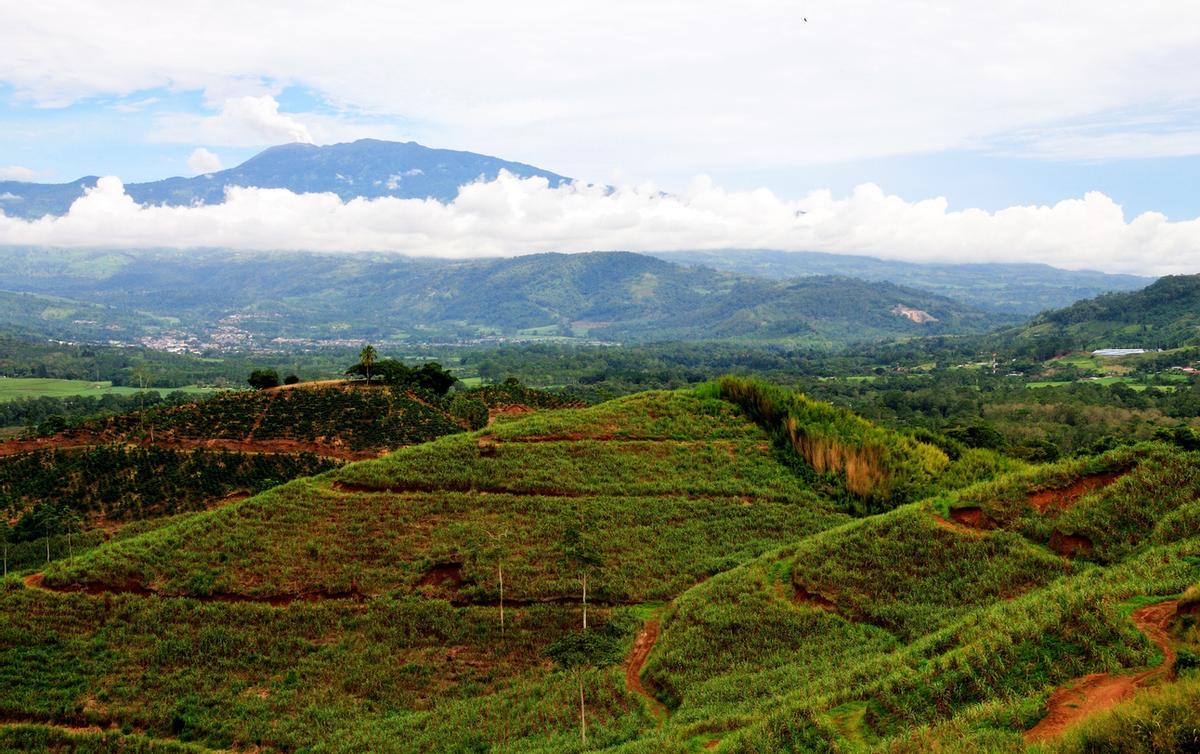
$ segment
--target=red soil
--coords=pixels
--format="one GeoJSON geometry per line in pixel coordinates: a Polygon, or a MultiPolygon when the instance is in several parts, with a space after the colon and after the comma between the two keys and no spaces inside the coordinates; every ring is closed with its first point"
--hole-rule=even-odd
{"type": "Polygon", "coordinates": [[[1036,491],[1028,496],[1028,503],[1040,512],[1044,513],[1051,509],[1062,510],[1070,508],[1084,495],[1094,490],[1108,486],[1126,474],[1128,470],[1094,475],[1080,478],[1066,487],[1036,491]]]}
{"type": "Polygon", "coordinates": [[[959,522],[946,519],[937,514],[933,514],[933,520],[938,527],[964,536],[977,537],[975,538],[986,536],[984,530],[976,527],[969,526],[959,522]]]}
{"type": "Polygon", "coordinates": [[[644,698],[652,714],[660,720],[667,716],[667,708],[647,690],[640,677],[641,672],[658,638],[659,632],[659,624],[657,620],[651,618],[644,625],[635,640],[633,648],[626,662],[625,669],[626,686],[629,691],[644,698]]]}
{"type": "Polygon", "coordinates": [[[1079,535],[1067,535],[1056,531],[1052,534],[1049,546],[1057,553],[1065,557],[1069,557],[1079,554],[1086,554],[1092,552],[1093,544],[1091,540],[1085,536],[1079,535]]]}
{"type": "Polygon", "coordinates": [[[454,591],[458,590],[464,582],[461,563],[443,563],[435,565],[427,571],[417,583],[418,587],[427,586],[454,591]]]}
{"type": "Polygon", "coordinates": [[[794,590],[793,601],[796,604],[802,604],[832,612],[836,612],[836,604],[827,598],[819,594],[810,592],[805,588],[795,584],[794,590]]]}
{"type": "Polygon", "coordinates": [[[488,409],[488,419],[487,424],[490,426],[495,422],[497,418],[505,416],[513,416],[533,412],[537,409],[519,404],[503,406],[488,409]]]}
{"type": "Polygon", "coordinates": [[[1090,716],[1108,709],[1131,696],[1138,690],[1158,680],[1170,678],[1176,655],[1167,633],[1167,627],[1176,614],[1178,605],[1177,601],[1167,601],[1138,609],[1132,613],[1133,622],[1163,653],[1163,663],[1135,675],[1117,675],[1098,673],[1075,679],[1052,693],[1047,703],[1047,713],[1037,725],[1025,733],[1025,741],[1030,742],[1042,741],[1058,736],[1072,725],[1090,716]]]}
{"type": "Polygon", "coordinates": [[[979,507],[961,507],[951,509],[950,514],[953,521],[968,527],[975,529],[988,530],[997,528],[998,523],[979,507]]]}
{"type": "MultiPolygon", "coordinates": [[[[237,451],[247,453],[276,454],[292,454],[305,452],[320,456],[348,460],[363,460],[380,457],[391,450],[356,450],[316,443],[282,439],[261,440],[209,439],[199,439],[164,437],[160,435],[152,444],[148,441],[143,445],[180,450],[205,449],[237,451]]],[[[0,457],[15,455],[42,450],[63,450],[84,448],[102,444],[114,444],[113,438],[94,433],[74,433],[30,440],[20,440],[0,442],[0,457]]]]}

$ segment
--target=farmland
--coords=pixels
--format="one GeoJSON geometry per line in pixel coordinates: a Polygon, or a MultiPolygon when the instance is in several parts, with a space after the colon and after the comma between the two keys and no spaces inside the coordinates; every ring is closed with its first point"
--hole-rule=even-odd
{"type": "Polygon", "coordinates": [[[1183,658],[1155,676],[1163,654],[1130,614],[1153,605],[1172,657],[1189,658],[1198,642],[1190,612],[1200,571],[1197,511],[1200,471],[1195,455],[1158,442],[1052,464],[1031,464],[987,452],[946,451],[822,403],[751,381],[733,379],[690,391],[644,393],[598,405],[507,416],[476,432],[459,432],[265,490],[258,495],[128,529],[85,551],[11,576],[0,591],[3,746],[295,751],[319,739],[324,750],[688,752],[990,750],[1086,751],[1104,737],[1127,736],[1137,720],[1166,714],[1166,735],[1183,752],[1194,723],[1194,681],[1183,658]],[[1033,729],[1053,712],[1053,693],[1091,675],[1129,684],[1129,700],[1067,720],[1046,738],[1033,729]]]}
{"type": "MultiPolygon", "coordinates": [[[[23,398],[80,396],[99,397],[106,395],[135,395],[140,391],[138,387],[122,386],[115,386],[109,381],[95,381],[43,378],[26,378],[4,377],[0,379],[0,402],[9,401],[23,398]]],[[[212,392],[212,388],[191,385],[172,389],[200,395],[212,392]]]]}

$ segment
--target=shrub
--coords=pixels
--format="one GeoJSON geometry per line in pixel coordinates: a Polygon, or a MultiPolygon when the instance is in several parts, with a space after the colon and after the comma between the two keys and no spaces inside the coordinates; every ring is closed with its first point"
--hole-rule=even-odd
{"type": "Polygon", "coordinates": [[[472,430],[480,429],[487,425],[488,419],[488,409],[482,400],[465,394],[459,394],[452,399],[449,406],[449,412],[453,417],[462,421],[472,430]]]}

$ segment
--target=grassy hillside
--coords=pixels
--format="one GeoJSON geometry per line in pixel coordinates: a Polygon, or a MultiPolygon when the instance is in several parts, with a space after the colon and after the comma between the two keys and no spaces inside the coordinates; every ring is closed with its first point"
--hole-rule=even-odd
{"type": "Polygon", "coordinates": [[[573,530],[601,564],[589,588],[596,601],[622,603],[667,599],[708,576],[842,517],[777,461],[764,433],[723,402],[652,392],[593,408],[543,415],[502,423],[480,433],[447,437],[312,479],[294,482],[257,497],[215,510],[47,570],[47,583],[151,588],[171,594],[231,594],[266,598],[304,593],[427,594],[470,603],[499,599],[497,563],[506,559],[506,594],[512,600],[549,601],[573,596],[577,585],[560,543],[573,530]],[[214,550],[228,552],[223,566],[213,567],[214,550]]]}
{"type": "Polygon", "coordinates": [[[181,515],[0,584],[0,749],[122,749],[275,751],[738,752],[1096,751],[1143,739],[1184,743],[1141,750],[1183,751],[1197,721],[1195,604],[1200,603],[1200,456],[1154,443],[1052,465],[1005,465],[987,454],[954,460],[908,435],[882,430],[847,412],[753,382],[725,381],[699,391],[643,393],[592,407],[504,417],[479,432],[459,433],[278,487],[209,511],[181,515]],[[1060,698],[1085,676],[1096,686],[1126,684],[1131,701],[1042,737],[1048,718],[1083,714],[1060,698]],[[849,481],[859,472],[872,482],[869,508],[849,481]]]}
{"type": "Polygon", "coordinates": [[[1200,344],[1200,275],[1179,275],[1164,277],[1142,290],[1124,293],[1108,293],[1035,318],[1021,333],[1021,337],[1032,338],[1055,337],[1065,339],[1076,347],[1089,350],[1103,348],[1174,348],[1200,344]]]}

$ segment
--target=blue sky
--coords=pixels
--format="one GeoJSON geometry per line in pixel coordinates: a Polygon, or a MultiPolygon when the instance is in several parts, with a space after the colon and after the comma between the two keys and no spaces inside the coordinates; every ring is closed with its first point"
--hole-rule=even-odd
{"type": "MultiPolygon", "coordinates": [[[[1020,154],[1019,149],[988,148],[973,150],[955,149],[875,158],[784,166],[725,167],[707,170],[699,164],[695,173],[706,173],[731,190],[766,187],[785,197],[800,197],[817,187],[844,194],[862,183],[874,183],[909,199],[946,196],[952,208],[976,207],[994,210],[1014,205],[1049,204],[1097,190],[1115,199],[1131,215],[1157,210],[1176,220],[1200,217],[1200,155],[1191,154],[1126,158],[1120,157],[1077,159],[1020,154]]],[[[0,86],[0,127],[8,136],[0,145],[0,165],[26,167],[38,182],[63,182],[87,175],[117,175],[127,182],[151,181],[171,176],[196,174],[187,161],[195,147],[203,147],[218,155],[223,167],[233,167],[269,145],[168,143],[159,134],[162,118],[184,115],[200,118],[213,115],[201,90],[177,92],[161,87],[115,96],[89,97],[63,107],[43,108],[17,95],[11,85],[0,86]]],[[[362,135],[420,140],[427,145],[471,149],[469,144],[445,144],[435,125],[418,126],[411,119],[366,114],[332,106],[312,90],[289,86],[275,95],[281,113],[310,114],[353,122],[362,135]]],[[[602,170],[583,179],[604,182],[609,176],[602,170]]],[[[502,154],[505,159],[528,160],[527,155],[502,154]]],[[[1173,125],[1190,125],[1193,112],[1173,125]]],[[[551,170],[563,170],[557,165],[539,165],[551,170]]]]}
{"type": "MultiPolygon", "coordinates": [[[[627,187],[639,197],[701,188],[715,214],[748,229],[762,189],[780,203],[837,200],[840,238],[808,228],[809,242],[873,253],[917,245],[917,231],[940,236],[943,255],[986,257],[972,238],[953,236],[976,222],[972,209],[1054,227],[1009,227],[1017,258],[1043,253],[1072,265],[1138,266],[1130,254],[1174,254],[1200,232],[1187,222],[1200,215],[1200,5],[1188,0],[1144,0],[1135,7],[1113,0],[1011,0],[1001,3],[972,0],[749,0],[736,4],[704,0],[617,1],[588,5],[535,0],[504,4],[483,2],[383,4],[366,0],[183,4],[72,0],[0,0],[5,20],[0,32],[0,178],[60,182],[91,174],[143,181],[232,167],[266,147],[291,140],[322,144],[372,136],[480,152],[532,164],[591,183],[627,187]],[[871,223],[906,217],[912,228],[882,235],[855,212],[855,197],[872,207],[871,223]],[[1111,259],[1093,259],[1099,239],[1084,230],[1110,224],[1125,246],[1110,244],[1111,259]],[[1053,207],[1051,214],[1009,208],[1053,207]],[[1094,222],[1079,225],[1084,204],[1094,222]]],[[[677,236],[659,234],[660,223],[631,238],[630,247],[659,248],[677,236]]],[[[1164,256],[1153,265],[1179,267],[1164,256]]]]}

